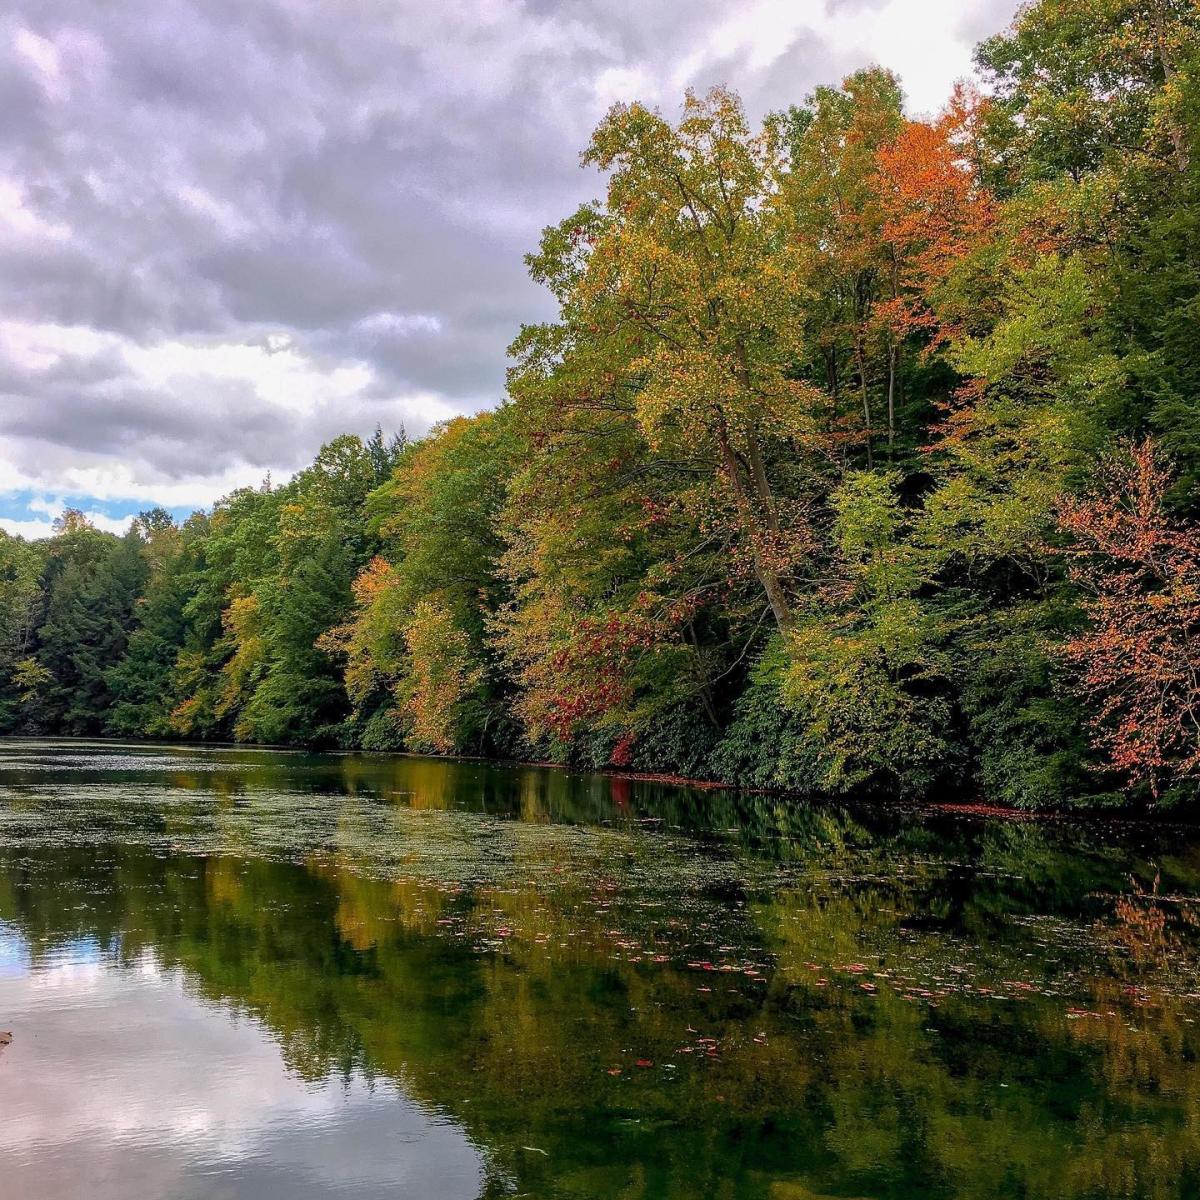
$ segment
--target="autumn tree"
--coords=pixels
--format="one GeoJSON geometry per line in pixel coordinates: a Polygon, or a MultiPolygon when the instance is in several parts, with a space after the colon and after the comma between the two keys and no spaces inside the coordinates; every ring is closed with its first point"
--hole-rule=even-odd
{"type": "Polygon", "coordinates": [[[360,573],[354,583],[354,607],[350,618],[323,635],[319,645],[345,663],[346,682],[353,705],[352,727],[371,748],[408,747],[445,753],[476,747],[486,732],[502,739],[511,722],[498,700],[502,682],[489,662],[488,623],[505,597],[498,569],[503,542],[493,520],[503,500],[519,442],[506,411],[447,421],[424,440],[401,449],[389,477],[368,497],[369,525],[382,551],[360,573]]]}
{"type": "Polygon", "coordinates": [[[793,287],[804,289],[799,315],[806,325],[807,343],[821,352],[817,376],[829,397],[828,431],[843,429],[850,405],[857,404],[859,421],[851,426],[863,441],[866,465],[873,465],[879,418],[878,379],[889,373],[888,442],[893,443],[896,347],[888,343],[886,367],[879,363],[879,307],[888,297],[894,269],[885,240],[882,180],[878,152],[897,138],[904,124],[900,83],[894,75],[877,67],[851,74],[839,87],[824,86],[816,89],[801,105],[790,108],[780,126],[788,141],[788,169],[781,178],[781,213],[786,223],[794,274],[793,287]]]}
{"type": "Polygon", "coordinates": [[[1142,441],[1106,464],[1089,495],[1063,504],[1060,526],[1074,539],[1074,578],[1084,590],[1089,628],[1065,644],[1066,659],[1078,670],[1072,684],[1090,704],[1092,729],[1111,766],[1135,784],[1146,784],[1157,799],[1170,784],[1181,794],[1195,795],[1200,772],[1200,528],[1171,519],[1164,502],[1172,477],[1151,441],[1142,441]]]}
{"type": "Polygon", "coordinates": [[[796,566],[793,514],[767,468],[772,446],[802,447],[813,428],[814,390],[792,372],[798,350],[799,300],[782,231],[778,190],[785,163],[784,139],[773,124],[753,134],[737,97],[718,88],[702,98],[689,94],[677,126],[641,105],[617,105],[597,129],[583,160],[610,173],[605,204],[587,207],[545,235],[540,253],[529,260],[535,278],[550,285],[561,303],[560,327],[525,333],[516,347],[520,362],[534,360],[548,351],[569,362],[573,388],[599,401],[623,393],[653,455],[695,463],[718,485],[779,628],[791,622],[789,579],[796,566]]]}
{"type": "Polygon", "coordinates": [[[510,596],[491,627],[517,689],[516,706],[531,742],[569,748],[592,737],[600,762],[613,750],[685,717],[695,746],[718,725],[713,679],[721,673],[728,641],[747,615],[753,623],[770,612],[749,562],[731,557],[729,511],[712,502],[710,480],[686,462],[655,457],[627,404],[553,403],[564,380],[556,372],[544,393],[523,377],[514,413],[544,416],[528,465],[514,475],[500,518],[507,544],[499,565],[510,596]],[[723,619],[716,614],[718,597],[723,599],[723,619]]]}
{"type": "Polygon", "coordinates": [[[894,446],[896,390],[906,344],[927,359],[932,351],[943,348],[955,333],[951,314],[939,303],[941,292],[963,264],[989,240],[995,217],[994,199],[982,181],[974,155],[980,102],[960,87],[942,114],[933,121],[906,120],[895,136],[877,149],[876,156],[880,240],[884,246],[885,282],[875,321],[885,334],[888,444],[894,446]]]}

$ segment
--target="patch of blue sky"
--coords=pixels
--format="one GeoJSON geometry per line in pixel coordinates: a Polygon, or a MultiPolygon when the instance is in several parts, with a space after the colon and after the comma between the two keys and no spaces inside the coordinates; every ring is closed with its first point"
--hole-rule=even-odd
{"type": "MultiPolygon", "coordinates": [[[[134,517],[154,505],[146,501],[98,498],[81,494],[51,494],[29,490],[0,493],[0,529],[29,538],[49,536],[52,532],[53,522],[66,507],[81,510],[98,528],[117,533],[125,531],[134,517]]],[[[172,507],[164,506],[176,521],[185,520],[193,510],[188,507],[172,507]]]]}

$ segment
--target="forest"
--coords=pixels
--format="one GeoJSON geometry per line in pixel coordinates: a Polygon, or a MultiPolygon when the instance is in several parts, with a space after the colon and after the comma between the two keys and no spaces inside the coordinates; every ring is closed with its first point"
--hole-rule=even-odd
{"type": "Polygon", "coordinates": [[[1200,799],[1200,6],[1193,0],[1039,0],[977,49],[977,75],[929,118],[906,115],[901,80],[868,68],[756,123],[730,89],[689,96],[671,118],[636,103],[615,106],[597,127],[582,162],[603,172],[607,194],[546,230],[527,267],[558,301],[557,321],[519,329],[511,348],[507,394],[492,410],[446,422],[421,438],[339,436],[288,483],[238,491],[179,524],[160,508],[142,513],[123,537],[101,532],[69,509],[44,541],[0,535],[0,732],[199,740],[485,756],[677,775],[800,794],[970,799],[1018,807],[1186,805],[1200,799]]]}

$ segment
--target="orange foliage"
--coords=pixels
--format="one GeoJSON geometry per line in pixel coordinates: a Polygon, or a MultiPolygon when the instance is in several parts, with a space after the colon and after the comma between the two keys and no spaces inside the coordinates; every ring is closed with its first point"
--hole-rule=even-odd
{"type": "Polygon", "coordinates": [[[934,122],[906,121],[900,133],[877,151],[883,239],[891,249],[894,298],[880,306],[880,318],[899,336],[919,328],[936,328],[937,322],[927,302],[930,293],[947,279],[957,264],[984,240],[995,224],[996,205],[989,191],[980,184],[975,166],[966,154],[982,102],[960,86],[943,114],[934,122]]]}
{"type": "Polygon", "coordinates": [[[1137,783],[1147,783],[1156,797],[1165,781],[1200,777],[1200,528],[1171,521],[1163,507],[1170,476],[1148,439],[1103,471],[1098,489],[1085,500],[1066,503],[1060,515],[1060,526],[1076,540],[1074,576],[1091,594],[1085,605],[1092,627],[1067,643],[1066,658],[1081,671],[1073,685],[1096,706],[1092,722],[1098,746],[1107,753],[1111,765],[1137,783]]]}

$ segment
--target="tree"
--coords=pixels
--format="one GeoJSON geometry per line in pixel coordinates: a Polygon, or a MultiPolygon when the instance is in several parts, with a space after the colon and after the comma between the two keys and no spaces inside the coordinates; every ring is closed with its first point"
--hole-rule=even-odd
{"type": "Polygon", "coordinates": [[[1192,0],[1040,0],[1021,8],[1011,30],[983,42],[976,54],[996,98],[989,117],[995,142],[1004,148],[999,160],[1007,186],[1065,175],[1076,181],[1104,166],[1155,157],[1182,174],[1190,169],[1195,132],[1188,123],[1184,77],[1194,68],[1200,30],[1200,16],[1192,0]]]}
{"type": "Polygon", "coordinates": [[[918,335],[926,354],[953,336],[938,302],[940,292],[968,258],[990,239],[995,216],[993,197],[981,181],[972,154],[980,102],[959,87],[944,113],[935,122],[907,121],[894,138],[877,149],[880,226],[879,235],[885,247],[885,297],[878,310],[877,322],[886,331],[888,443],[892,448],[895,440],[895,391],[905,345],[918,335]]]}
{"type": "MultiPolygon", "coordinates": [[[[591,761],[608,762],[613,748],[653,729],[672,708],[692,707],[691,728],[717,723],[711,679],[719,653],[709,619],[721,591],[730,611],[744,600],[729,574],[740,575],[745,565],[724,554],[732,535],[724,506],[713,503],[709,482],[652,455],[631,412],[605,406],[548,404],[525,380],[513,412],[536,422],[535,447],[525,468],[512,479],[500,521],[507,543],[499,568],[510,598],[491,626],[516,689],[515,706],[527,736],[540,753],[562,754],[575,750],[591,761]]],[[[762,593],[751,575],[749,588],[756,617],[763,611],[762,593]]]]}
{"type": "Polygon", "coordinates": [[[780,629],[792,620],[787,578],[796,566],[797,546],[789,532],[794,518],[769,476],[768,457],[772,444],[801,448],[812,429],[816,392],[792,373],[801,323],[777,194],[785,163],[783,138],[772,123],[753,135],[735,95],[717,88],[702,99],[689,94],[677,127],[640,105],[617,105],[597,129],[583,160],[610,172],[606,203],[585,209],[544,235],[541,252],[529,260],[534,278],[549,284],[563,306],[559,328],[526,330],[516,345],[518,391],[523,367],[534,370],[557,358],[561,383],[601,404],[623,394],[654,455],[700,464],[733,514],[746,553],[780,629]]]}
{"type": "Polygon", "coordinates": [[[1023,9],[1010,32],[984,43],[978,54],[995,96],[982,123],[993,176],[1021,210],[1030,232],[1065,256],[1081,257],[1105,301],[1098,324],[1107,347],[1120,354],[1127,383],[1105,415],[1113,435],[1153,433],[1175,462],[1179,472],[1170,503],[1194,516],[1200,509],[1200,371],[1194,351],[1196,314],[1200,309],[1200,165],[1197,160],[1197,132],[1200,128],[1200,11],[1191,0],[1042,0],[1023,9]]]}
{"type": "Polygon", "coordinates": [[[468,635],[456,622],[453,613],[434,599],[423,599],[417,605],[403,628],[408,667],[400,682],[398,693],[409,745],[418,750],[447,754],[463,748],[470,734],[480,724],[480,692],[487,676],[468,635]]]}
{"type": "Polygon", "coordinates": [[[38,547],[0,531],[0,730],[11,731],[19,728],[29,716],[28,708],[24,712],[29,670],[33,669],[31,656],[43,601],[39,583],[44,557],[38,547]]]}
{"type": "Polygon", "coordinates": [[[403,426],[389,439],[385,439],[381,426],[377,425],[373,434],[366,444],[366,449],[371,465],[375,485],[379,486],[385,482],[401,458],[408,443],[408,438],[403,426]]]}
{"type": "Polygon", "coordinates": [[[107,731],[122,735],[163,737],[170,733],[177,659],[186,634],[185,608],[191,592],[186,544],[194,534],[194,527],[181,531],[166,511],[160,508],[140,514],[131,527],[141,542],[141,551],[148,573],[144,589],[135,606],[135,624],[121,660],[109,670],[106,681],[112,697],[105,721],[107,731]]]}
{"type": "Polygon", "coordinates": [[[148,575],[138,535],[132,530],[121,539],[98,531],[69,510],[59,521],[41,582],[45,593],[45,618],[38,631],[36,661],[53,682],[39,683],[38,692],[42,721],[52,729],[66,733],[91,734],[101,731],[113,699],[107,675],[121,661],[134,620],[135,605],[148,575]]]}
{"type": "Polygon", "coordinates": [[[1109,764],[1135,784],[1146,784],[1156,799],[1169,784],[1195,795],[1200,774],[1200,528],[1170,519],[1164,506],[1171,475],[1150,441],[1142,441],[1106,464],[1090,494],[1064,503],[1060,519],[1063,530],[1074,538],[1074,577],[1086,594],[1084,605],[1091,627],[1065,644],[1065,657],[1079,672],[1073,685],[1093,707],[1090,721],[1098,747],[1106,753],[1109,764]]]}
{"type": "Polygon", "coordinates": [[[501,683],[489,659],[488,626],[504,598],[504,586],[497,573],[502,544],[495,522],[519,446],[508,413],[504,410],[446,422],[422,442],[406,445],[388,479],[366,501],[371,525],[385,553],[371,561],[355,580],[353,617],[321,638],[322,647],[344,659],[355,729],[374,749],[409,745],[444,753],[476,746],[490,726],[494,734],[508,725],[499,696],[501,683]]]}
{"type": "Polygon", "coordinates": [[[229,739],[233,736],[239,701],[231,704],[226,666],[239,650],[226,613],[233,600],[246,595],[255,583],[279,569],[273,536],[277,524],[279,500],[276,489],[266,484],[261,489],[242,489],[218,502],[210,515],[188,522],[189,533],[182,570],[188,598],[183,609],[184,628],[183,643],[177,655],[170,721],[174,733],[188,736],[229,739]]]}
{"type": "MultiPolygon", "coordinates": [[[[884,241],[880,150],[894,141],[904,127],[900,82],[889,72],[874,67],[847,77],[839,88],[820,87],[800,106],[789,109],[785,128],[789,142],[788,169],[780,184],[798,289],[802,289],[801,314],[808,327],[807,341],[821,349],[821,380],[830,398],[830,432],[836,431],[844,419],[843,406],[857,398],[867,467],[873,465],[877,418],[874,362],[879,321],[878,308],[894,284],[895,264],[884,241]]],[[[888,445],[894,444],[894,386],[898,363],[895,345],[886,346],[889,406],[888,445]]]]}
{"type": "Polygon", "coordinates": [[[276,493],[270,516],[268,566],[249,587],[234,591],[226,615],[226,636],[237,649],[227,665],[226,713],[238,712],[234,731],[241,740],[308,743],[337,741],[350,706],[337,664],[320,648],[321,635],[347,618],[352,604],[351,583],[375,546],[366,526],[365,502],[375,484],[377,462],[358,437],[342,436],[323,446],[314,463],[276,493]]]}

